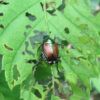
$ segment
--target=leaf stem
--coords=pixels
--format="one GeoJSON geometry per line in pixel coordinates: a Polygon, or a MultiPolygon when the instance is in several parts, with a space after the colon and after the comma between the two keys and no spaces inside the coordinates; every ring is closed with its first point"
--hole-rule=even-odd
{"type": "Polygon", "coordinates": [[[51,66],[52,78],[52,85],[53,93],[55,96],[55,81],[53,69],[53,66],[51,66]]]}
{"type": "Polygon", "coordinates": [[[44,0],[44,7],[43,5],[44,13],[45,23],[46,27],[45,25],[47,33],[49,33],[49,28],[47,15],[46,6],[46,0],[44,0]]]}

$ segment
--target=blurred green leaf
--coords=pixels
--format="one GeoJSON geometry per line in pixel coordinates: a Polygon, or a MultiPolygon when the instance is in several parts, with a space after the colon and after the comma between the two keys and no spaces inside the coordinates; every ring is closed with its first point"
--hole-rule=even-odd
{"type": "Polygon", "coordinates": [[[2,69],[2,55],[0,55],[0,73],[2,69]]]}
{"type": "Polygon", "coordinates": [[[0,99],[3,100],[23,100],[21,99],[20,98],[20,86],[15,86],[11,91],[7,84],[7,83],[5,79],[4,71],[3,71],[1,72],[0,73],[0,99]]]}
{"type": "Polygon", "coordinates": [[[100,92],[100,76],[97,78],[92,78],[91,80],[93,87],[94,88],[98,91],[96,92],[100,92]]]}
{"type": "MultiPolygon", "coordinates": [[[[10,88],[11,89],[22,83],[28,78],[31,73],[32,75],[32,68],[33,68],[35,64],[29,64],[28,65],[27,60],[32,59],[39,60],[40,56],[39,53],[41,53],[40,44],[35,45],[35,42],[39,42],[42,43],[44,34],[48,34],[52,38],[57,37],[59,41],[60,40],[66,40],[71,46],[72,44],[72,48],[66,48],[67,46],[63,48],[59,46],[59,51],[61,62],[61,63],[57,65],[60,70],[64,74],[65,80],[63,81],[68,81],[69,84],[72,84],[76,86],[72,87],[72,91],[74,92],[72,98],[76,97],[76,100],[80,99],[80,97],[86,96],[83,91],[80,90],[78,86],[78,80],[80,80],[83,84],[87,88],[88,92],[85,92],[88,94],[90,90],[90,78],[99,76],[100,68],[98,58],[100,55],[100,21],[99,23],[100,17],[100,13],[98,12],[99,13],[95,15],[91,12],[94,12],[95,8],[93,2],[95,1],[87,0],[68,0],[70,1],[62,0],[63,1],[57,0],[53,2],[47,1],[46,2],[47,8],[45,13],[44,10],[44,6],[43,8],[44,2],[46,0],[7,0],[6,2],[2,1],[0,3],[0,55],[1,53],[3,57],[2,60],[2,69],[6,70],[5,71],[5,74],[6,80],[10,88]]],[[[45,80],[51,77],[52,77],[51,73],[51,66],[43,62],[43,64],[37,65],[37,70],[33,73],[35,73],[31,79],[35,81],[36,80],[41,80],[45,79],[45,80]]],[[[30,89],[21,88],[21,97],[25,99],[26,100],[34,98],[37,99],[35,100],[39,99],[35,94],[30,91],[30,89]]],[[[43,90],[43,86],[40,86],[38,82],[37,84],[39,85],[35,87],[37,87],[39,91],[43,98],[46,97],[43,95],[46,95],[43,90]]],[[[53,72],[54,70],[54,78],[57,78],[57,72],[54,67],[53,72]]],[[[59,98],[55,96],[51,98],[59,98]]],[[[3,94],[1,93],[2,98],[3,98],[3,94]]],[[[27,83],[26,81],[26,85],[30,85],[27,83]]],[[[86,99],[90,96],[88,95],[86,99]]],[[[0,63],[1,65],[1,60],[0,63]]]]}
{"type": "Polygon", "coordinates": [[[52,95],[51,100],[60,100],[60,98],[56,96],[52,95]]]}

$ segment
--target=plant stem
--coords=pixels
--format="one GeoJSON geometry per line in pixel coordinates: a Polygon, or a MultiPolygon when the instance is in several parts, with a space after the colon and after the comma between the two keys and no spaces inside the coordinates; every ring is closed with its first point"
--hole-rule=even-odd
{"type": "Polygon", "coordinates": [[[49,29],[48,22],[47,14],[46,7],[46,0],[44,0],[44,7],[43,5],[44,12],[45,24],[46,29],[47,33],[49,33],[49,29]]]}
{"type": "Polygon", "coordinates": [[[53,69],[53,66],[51,66],[52,78],[52,85],[53,93],[55,96],[55,81],[53,69]]]}

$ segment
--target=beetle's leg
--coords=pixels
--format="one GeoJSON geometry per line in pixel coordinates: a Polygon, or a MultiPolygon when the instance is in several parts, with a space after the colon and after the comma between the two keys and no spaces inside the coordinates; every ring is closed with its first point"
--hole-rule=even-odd
{"type": "Polygon", "coordinates": [[[33,59],[28,60],[26,62],[30,64],[35,64],[32,68],[32,72],[34,70],[37,65],[37,60],[33,59]]]}
{"type": "Polygon", "coordinates": [[[28,62],[26,63],[35,64],[32,69],[32,72],[40,62],[42,60],[38,59],[40,60],[31,59],[26,61],[28,62]]]}

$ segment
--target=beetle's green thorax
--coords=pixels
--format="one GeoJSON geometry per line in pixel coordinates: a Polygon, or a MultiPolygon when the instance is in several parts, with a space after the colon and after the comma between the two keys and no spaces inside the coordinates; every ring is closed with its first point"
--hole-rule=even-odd
{"type": "Polygon", "coordinates": [[[43,43],[48,42],[52,44],[54,43],[54,40],[52,39],[47,35],[45,37],[44,35],[43,42],[43,43]]]}

